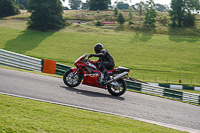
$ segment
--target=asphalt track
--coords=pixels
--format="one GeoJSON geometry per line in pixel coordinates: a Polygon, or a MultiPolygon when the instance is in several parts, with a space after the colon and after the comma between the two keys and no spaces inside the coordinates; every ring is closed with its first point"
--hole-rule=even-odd
{"type": "Polygon", "coordinates": [[[97,88],[83,85],[81,85],[75,88],[72,88],[65,86],[61,78],[58,78],[47,76],[31,73],[11,70],[0,68],[0,94],[6,94],[15,96],[19,96],[31,99],[44,101],[74,107],[106,113],[124,116],[133,118],[139,120],[156,124],[177,129],[191,132],[195,133],[200,132],[200,107],[198,106],[171,100],[153,96],[131,92],[127,91],[125,94],[120,97],[115,97],[110,95],[107,90],[97,88]]]}

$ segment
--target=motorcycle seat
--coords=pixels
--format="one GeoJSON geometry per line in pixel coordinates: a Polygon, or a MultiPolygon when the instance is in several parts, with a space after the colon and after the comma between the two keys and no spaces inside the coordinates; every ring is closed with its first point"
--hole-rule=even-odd
{"type": "Polygon", "coordinates": [[[111,70],[108,70],[108,73],[113,73],[113,72],[117,74],[119,73],[128,72],[131,70],[128,68],[122,67],[120,66],[116,68],[111,70]]]}

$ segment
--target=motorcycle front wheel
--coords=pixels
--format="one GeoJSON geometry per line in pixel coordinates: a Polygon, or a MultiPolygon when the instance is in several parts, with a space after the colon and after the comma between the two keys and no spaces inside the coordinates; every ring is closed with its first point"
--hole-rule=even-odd
{"type": "Polygon", "coordinates": [[[125,93],[126,91],[127,85],[126,87],[126,82],[122,79],[118,79],[117,81],[120,86],[120,90],[119,88],[112,87],[111,85],[107,85],[108,92],[112,95],[115,96],[119,96],[125,93]]]}
{"type": "Polygon", "coordinates": [[[68,72],[67,70],[63,76],[63,80],[66,85],[70,87],[74,87],[78,86],[81,82],[82,81],[82,77],[81,74],[75,75],[75,77],[71,69],[68,70],[68,72]]]}

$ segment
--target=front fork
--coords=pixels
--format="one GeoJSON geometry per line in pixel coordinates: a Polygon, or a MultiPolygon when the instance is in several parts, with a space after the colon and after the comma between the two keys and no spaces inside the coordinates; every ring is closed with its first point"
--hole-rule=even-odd
{"type": "Polygon", "coordinates": [[[69,68],[72,70],[73,74],[72,79],[74,79],[77,75],[79,71],[79,67],[78,69],[74,68],[69,68]]]}

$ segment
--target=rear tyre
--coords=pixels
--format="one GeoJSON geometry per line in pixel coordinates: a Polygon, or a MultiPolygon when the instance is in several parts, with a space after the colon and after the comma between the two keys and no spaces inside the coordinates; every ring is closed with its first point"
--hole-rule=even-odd
{"type": "Polygon", "coordinates": [[[67,70],[63,76],[63,80],[66,85],[70,87],[74,87],[78,86],[81,82],[82,81],[82,77],[81,74],[79,74],[75,76],[74,75],[71,69],[68,70],[68,72],[67,70]]]}
{"type": "Polygon", "coordinates": [[[119,96],[125,93],[126,91],[127,85],[126,87],[126,82],[122,79],[118,79],[117,81],[120,86],[120,89],[117,89],[109,85],[107,85],[108,92],[112,95],[115,96],[119,96]]]}

